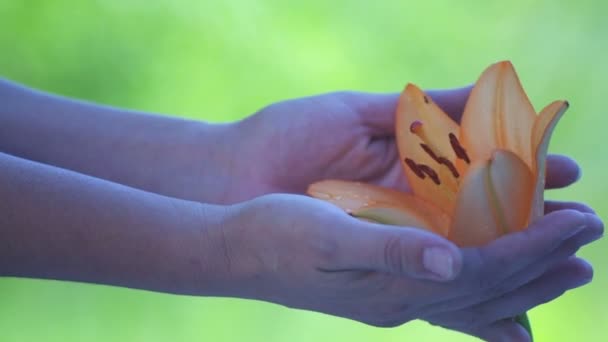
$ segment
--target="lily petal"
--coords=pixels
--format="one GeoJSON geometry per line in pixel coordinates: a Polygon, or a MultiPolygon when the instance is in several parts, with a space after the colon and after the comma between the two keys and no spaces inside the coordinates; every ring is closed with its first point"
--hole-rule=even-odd
{"type": "Polygon", "coordinates": [[[523,229],[527,226],[530,214],[530,205],[532,200],[533,182],[533,176],[527,165],[514,153],[504,150],[496,150],[488,160],[478,162],[472,165],[462,184],[448,238],[460,246],[466,247],[483,245],[505,234],[523,229]]]}
{"type": "Polygon", "coordinates": [[[396,114],[396,138],[399,152],[408,182],[414,194],[425,200],[445,209],[450,212],[454,202],[458,184],[452,172],[448,167],[437,162],[437,158],[442,157],[452,161],[456,159],[455,153],[450,143],[450,133],[457,136],[459,128],[457,124],[434,103],[430,97],[413,84],[408,84],[400,96],[396,114]],[[412,169],[412,163],[429,168],[431,173],[436,173],[435,177],[421,171],[417,172],[412,169]]]}
{"type": "Polygon", "coordinates": [[[339,180],[323,180],[310,185],[307,191],[308,194],[314,197],[328,201],[338,206],[350,214],[364,207],[379,204],[386,204],[399,205],[399,203],[406,201],[411,201],[412,196],[405,193],[390,189],[365,183],[339,180]]]}
{"type": "Polygon", "coordinates": [[[552,133],[558,122],[569,107],[568,101],[555,101],[543,109],[539,114],[534,125],[532,133],[532,153],[534,157],[535,166],[532,171],[536,174],[536,181],[533,201],[532,203],[533,209],[532,216],[533,220],[544,215],[544,195],[546,164],[546,158],[549,144],[552,133]]]}
{"type": "Polygon", "coordinates": [[[501,149],[512,151],[522,158],[527,165],[532,166],[533,162],[531,154],[530,136],[536,116],[534,109],[527,96],[511,63],[504,61],[492,65],[484,71],[472,90],[464,111],[461,123],[461,138],[464,146],[471,155],[472,159],[488,159],[494,150],[501,149]]]}
{"type": "Polygon", "coordinates": [[[336,180],[324,180],[310,185],[307,192],[311,196],[330,202],[355,216],[373,220],[378,222],[413,227],[425,228],[445,236],[449,225],[449,216],[438,208],[427,202],[410,194],[365,183],[336,180]]]}
{"type": "Polygon", "coordinates": [[[430,217],[422,217],[421,213],[402,206],[399,207],[386,204],[379,204],[361,208],[351,214],[356,217],[366,219],[380,223],[398,226],[418,228],[429,230],[446,238],[448,232],[449,222],[446,215],[439,214],[446,222],[438,224],[430,221],[439,221],[430,217]]]}

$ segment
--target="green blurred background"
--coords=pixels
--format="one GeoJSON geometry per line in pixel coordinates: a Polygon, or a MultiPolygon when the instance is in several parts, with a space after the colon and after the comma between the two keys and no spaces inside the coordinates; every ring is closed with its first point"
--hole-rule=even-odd
{"type": "MultiPolygon", "coordinates": [[[[472,82],[487,65],[500,59],[512,59],[537,109],[556,98],[568,98],[572,107],[557,129],[551,150],[577,157],[584,169],[584,178],[571,189],[548,193],[551,198],[582,200],[594,206],[606,218],[608,204],[603,200],[608,184],[604,178],[608,164],[605,101],[608,96],[608,43],[607,3],[603,1],[556,1],[514,0],[492,3],[488,1],[240,1],[210,2],[191,0],[108,0],[86,1],[52,0],[1,0],[0,5],[0,75],[45,90],[112,105],[215,121],[239,119],[274,101],[334,90],[399,91],[409,80],[425,88],[458,86],[472,82]]],[[[118,288],[49,281],[0,279],[0,341],[247,341],[472,341],[472,338],[417,322],[393,329],[380,329],[315,313],[291,310],[275,305],[243,300],[180,297],[118,288]]],[[[595,282],[530,312],[538,341],[603,341],[608,324],[608,242],[602,241],[582,252],[596,267],[595,282]]]]}

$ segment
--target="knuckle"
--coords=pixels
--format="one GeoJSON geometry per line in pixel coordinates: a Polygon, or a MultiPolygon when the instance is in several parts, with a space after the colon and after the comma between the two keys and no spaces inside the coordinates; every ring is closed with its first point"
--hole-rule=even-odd
{"type": "Polygon", "coordinates": [[[443,321],[432,319],[434,318],[429,318],[424,320],[428,321],[426,322],[432,326],[437,327],[447,327],[446,323],[442,322],[443,321]]]}
{"type": "Polygon", "coordinates": [[[385,319],[377,321],[374,321],[370,323],[369,324],[376,327],[385,328],[394,328],[402,325],[408,322],[409,320],[398,318],[396,319],[385,319]]]}
{"type": "Polygon", "coordinates": [[[387,267],[397,273],[401,274],[407,271],[407,264],[403,257],[402,250],[402,239],[397,235],[393,235],[388,237],[384,245],[383,256],[384,262],[387,267]]]}
{"type": "Polygon", "coordinates": [[[566,292],[566,290],[562,288],[563,289],[558,289],[554,291],[550,291],[542,292],[538,293],[536,300],[537,304],[535,305],[539,305],[547,303],[562,295],[566,292]]]}
{"type": "Polygon", "coordinates": [[[483,301],[484,300],[488,300],[498,298],[502,296],[512,290],[512,286],[510,283],[506,282],[503,282],[496,284],[493,286],[487,288],[484,292],[482,296],[483,301]]]}
{"type": "Polygon", "coordinates": [[[492,274],[483,274],[478,278],[477,279],[477,287],[480,291],[484,291],[485,292],[489,290],[490,291],[495,288],[497,287],[497,282],[495,278],[492,274]]]}
{"type": "Polygon", "coordinates": [[[378,327],[390,328],[399,326],[411,321],[415,319],[414,315],[412,315],[412,306],[408,304],[395,304],[387,305],[385,304],[378,307],[377,306],[377,310],[371,310],[374,312],[368,312],[369,316],[370,315],[376,318],[367,323],[369,324],[378,327]]]}
{"type": "Polygon", "coordinates": [[[471,309],[448,313],[443,313],[437,316],[433,316],[428,319],[426,319],[430,324],[453,330],[462,331],[473,331],[478,327],[484,324],[480,319],[480,317],[471,309]]]}
{"type": "Polygon", "coordinates": [[[496,270],[504,271],[504,270],[508,269],[512,266],[513,262],[512,258],[510,258],[510,256],[503,255],[499,255],[495,260],[493,269],[490,271],[496,272],[496,270]]]}
{"type": "Polygon", "coordinates": [[[397,319],[395,320],[388,320],[383,322],[382,327],[388,328],[392,328],[397,327],[405,323],[401,320],[397,319]]]}
{"type": "Polygon", "coordinates": [[[474,330],[478,327],[483,325],[484,323],[483,319],[485,315],[483,312],[478,309],[471,309],[464,313],[461,313],[459,321],[455,327],[459,329],[468,330],[474,330]]]}
{"type": "Polygon", "coordinates": [[[561,254],[566,257],[566,256],[570,256],[575,254],[581,247],[580,242],[578,241],[569,241],[564,244],[564,246],[560,254],[561,254]]]}
{"type": "Polygon", "coordinates": [[[408,303],[404,304],[400,304],[396,305],[394,304],[389,306],[387,316],[391,317],[405,321],[409,321],[413,319],[413,314],[412,314],[414,307],[414,306],[408,303]]]}
{"type": "Polygon", "coordinates": [[[320,264],[328,267],[335,264],[339,254],[339,244],[336,238],[327,234],[325,234],[317,238],[309,239],[308,240],[311,244],[312,253],[317,256],[320,264]]]}
{"type": "Polygon", "coordinates": [[[491,291],[500,289],[502,281],[504,277],[504,272],[513,267],[512,262],[508,256],[503,253],[501,253],[490,258],[486,256],[481,256],[482,265],[476,278],[476,281],[478,290],[483,291],[491,290],[491,291]]]}

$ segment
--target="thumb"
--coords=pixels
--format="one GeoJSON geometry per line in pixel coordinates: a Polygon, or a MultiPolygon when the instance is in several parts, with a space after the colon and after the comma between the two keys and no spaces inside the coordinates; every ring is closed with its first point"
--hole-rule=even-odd
{"type": "Polygon", "coordinates": [[[448,281],[453,279],[459,274],[462,264],[462,255],[460,249],[451,242],[433,233],[416,228],[400,227],[376,224],[361,221],[353,226],[352,231],[339,233],[334,267],[342,269],[363,269],[384,272],[402,276],[409,276],[417,278],[442,281],[448,281]]]}

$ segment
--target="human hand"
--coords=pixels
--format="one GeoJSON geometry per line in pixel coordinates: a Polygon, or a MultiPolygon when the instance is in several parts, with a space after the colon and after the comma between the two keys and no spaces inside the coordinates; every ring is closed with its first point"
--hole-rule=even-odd
{"type": "MultiPolygon", "coordinates": [[[[553,212],[533,224],[528,230],[501,238],[487,246],[460,250],[449,241],[423,230],[375,224],[353,218],[331,204],[303,196],[277,194],[260,197],[228,208],[220,233],[216,232],[216,245],[223,246],[224,263],[216,268],[225,271],[220,282],[207,294],[257,299],[278,303],[289,307],[316,311],[383,327],[395,326],[420,318],[441,326],[461,331],[489,340],[497,340],[505,336],[522,336],[516,324],[505,319],[558,296],[565,291],[589,281],[592,272],[587,264],[571,257],[578,248],[598,238],[603,230],[601,222],[593,215],[570,209],[553,212]],[[424,254],[427,247],[441,248],[445,254],[424,254]],[[434,265],[430,272],[424,265],[434,265]]],[[[574,205],[556,204],[552,209],[578,208],[574,205]]]]}
{"type": "MultiPolygon", "coordinates": [[[[259,195],[276,192],[301,193],[313,182],[326,179],[356,180],[402,190],[408,189],[394,138],[394,121],[398,94],[376,94],[352,92],[337,92],[328,94],[276,103],[265,108],[235,126],[238,138],[234,139],[238,157],[234,164],[238,170],[236,178],[246,180],[239,183],[233,197],[234,201],[249,199],[259,195]]],[[[578,179],[579,169],[575,162],[563,156],[549,156],[548,161],[547,187],[559,187],[567,185],[578,179]]],[[[431,91],[427,94],[454,119],[459,121],[471,87],[431,91]]]]}
{"type": "MultiPolygon", "coordinates": [[[[452,309],[447,309],[444,313],[430,315],[422,318],[432,324],[462,332],[490,341],[511,341],[524,342],[531,341],[529,334],[523,327],[512,318],[537,306],[550,301],[562,295],[566,291],[584,285],[593,279],[593,267],[584,260],[575,257],[573,252],[571,257],[550,266],[536,270],[538,277],[518,288],[507,289],[509,285],[499,284],[487,294],[488,298],[493,294],[505,292],[480,304],[468,306],[466,302],[461,302],[452,309]]],[[[575,210],[585,215],[590,228],[597,234],[591,238],[597,240],[603,233],[603,223],[595,214],[592,209],[581,203],[569,202],[558,202],[546,201],[545,206],[545,216],[518,235],[522,242],[535,244],[525,239],[534,239],[532,230],[543,225],[558,227],[558,220],[551,223],[552,219],[559,220],[557,214],[562,215],[567,211],[575,210]]],[[[580,234],[575,234],[563,243],[574,251],[577,249],[576,244],[587,238],[580,234]]],[[[500,245],[505,249],[516,248],[517,242],[513,245],[503,244],[504,240],[509,239],[513,235],[508,235],[490,244],[487,249],[494,249],[500,245]]],[[[503,263],[508,264],[510,259],[508,255],[504,255],[503,263]]],[[[479,282],[484,282],[483,275],[479,277],[479,282]]]]}
{"type": "MultiPolygon", "coordinates": [[[[302,193],[309,184],[318,180],[330,178],[357,180],[400,189],[407,189],[393,137],[395,108],[398,95],[369,94],[350,92],[342,92],[278,103],[265,108],[255,115],[238,124],[240,133],[247,143],[241,158],[247,165],[256,165],[256,169],[239,167],[247,172],[247,179],[259,180],[239,187],[243,199],[270,192],[285,192],[302,193]]],[[[502,335],[518,336],[524,341],[525,332],[518,325],[511,322],[489,322],[484,326],[471,327],[469,323],[456,324],[452,322],[468,317],[463,310],[444,313],[440,318],[429,317],[430,322],[489,339],[502,335]]],[[[557,188],[572,184],[580,175],[580,170],[574,161],[565,156],[548,156],[546,188],[557,188]]],[[[458,122],[471,88],[467,87],[458,89],[433,91],[428,92],[437,104],[458,122]]],[[[582,273],[589,275],[590,269],[584,261],[573,259],[556,264],[545,276],[548,281],[537,281],[543,286],[549,286],[555,279],[551,274],[561,274],[561,284],[576,284],[582,273]]],[[[582,211],[591,211],[584,206],[574,203],[559,203],[547,202],[547,211],[570,208],[582,211]]],[[[541,303],[545,301],[533,293],[528,293],[527,303],[541,303]]]]}

